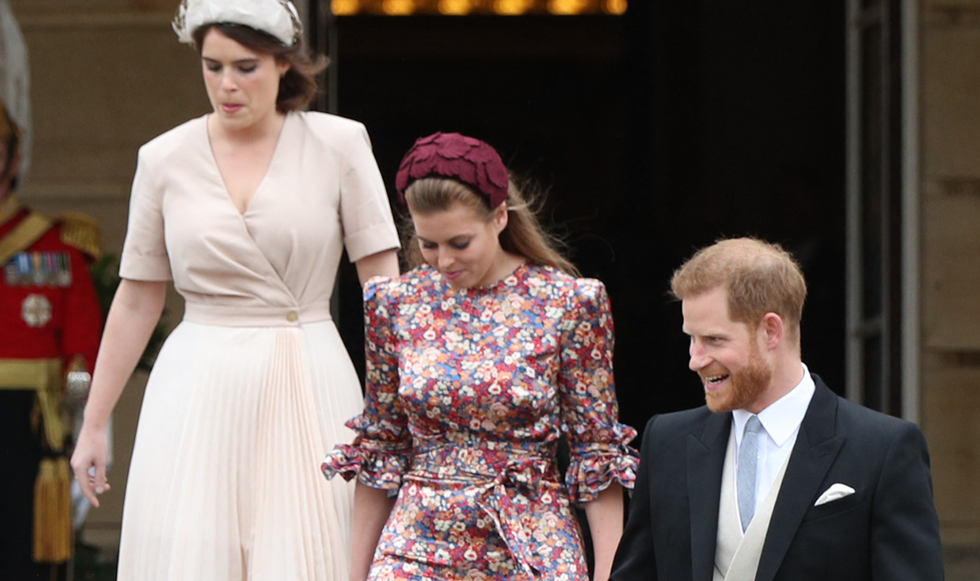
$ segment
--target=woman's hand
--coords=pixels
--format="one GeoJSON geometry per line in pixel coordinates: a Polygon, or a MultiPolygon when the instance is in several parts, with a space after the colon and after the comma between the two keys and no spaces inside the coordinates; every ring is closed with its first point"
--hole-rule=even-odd
{"type": "Polygon", "coordinates": [[[623,488],[619,482],[614,481],[604,490],[600,492],[596,500],[583,504],[591,533],[594,556],[594,572],[593,581],[605,581],[609,579],[615,554],[622,534],[624,521],[623,508],[623,488]]]}
{"type": "Polygon", "coordinates": [[[97,495],[110,489],[106,476],[106,472],[109,450],[106,429],[91,428],[87,422],[80,432],[71,460],[71,465],[75,476],[85,497],[96,507],[101,506],[97,495]]]}
{"type": "Polygon", "coordinates": [[[354,504],[353,510],[352,557],[349,581],[364,581],[368,576],[376,549],[384,526],[391,513],[395,500],[387,497],[387,491],[370,487],[357,480],[355,487],[354,504]]]}
{"type": "Polygon", "coordinates": [[[123,278],[116,292],[107,320],[93,374],[90,393],[84,411],[84,422],[70,463],[85,497],[96,507],[100,505],[97,495],[109,490],[106,473],[109,451],[106,427],[112,412],[148,341],[161,315],[165,301],[166,283],[158,281],[136,281],[123,278]]]}

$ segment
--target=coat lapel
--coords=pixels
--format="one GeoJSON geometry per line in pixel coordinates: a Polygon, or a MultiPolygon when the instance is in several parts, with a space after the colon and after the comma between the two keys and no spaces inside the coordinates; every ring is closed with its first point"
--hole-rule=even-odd
{"type": "Polygon", "coordinates": [[[693,581],[710,581],[712,577],[716,546],[720,490],[724,460],[732,418],[731,413],[721,414],[710,413],[701,437],[689,436],[687,451],[687,478],[690,507],[692,575],[693,581]]]}
{"type": "Polygon", "coordinates": [[[772,581],[786,553],[805,514],[816,497],[818,490],[841,447],[844,438],[836,436],[837,397],[818,377],[813,376],[816,387],[813,397],[804,418],[791,456],[770,523],[757,574],[756,581],[772,581]]]}

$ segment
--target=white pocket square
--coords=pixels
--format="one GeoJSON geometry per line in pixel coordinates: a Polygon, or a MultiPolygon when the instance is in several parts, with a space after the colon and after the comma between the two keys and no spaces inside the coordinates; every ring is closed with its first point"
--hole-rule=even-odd
{"type": "Polygon", "coordinates": [[[855,493],[854,489],[844,484],[836,483],[822,493],[813,506],[819,506],[826,503],[837,500],[855,493]]]}

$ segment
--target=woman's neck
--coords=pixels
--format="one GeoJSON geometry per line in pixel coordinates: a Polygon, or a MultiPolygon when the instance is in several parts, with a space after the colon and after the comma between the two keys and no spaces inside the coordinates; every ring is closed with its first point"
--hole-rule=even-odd
{"type": "Polygon", "coordinates": [[[213,140],[220,140],[235,144],[249,144],[272,139],[277,140],[280,133],[286,117],[284,113],[274,112],[257,122],[244,127],[237,127],[231,124],[223,122],[219,116],[215,114],[209,115],[208,122],[209,132],[213,140]]]}
{"type": "Polygon", "coordinates": [[[488,277],[489,281],[488,286],[492,285],[509,276],[527,260],[525,257],[519,255],[506,252],[501,249],[500,255],[491,269],[491,276],[488,277]]]}

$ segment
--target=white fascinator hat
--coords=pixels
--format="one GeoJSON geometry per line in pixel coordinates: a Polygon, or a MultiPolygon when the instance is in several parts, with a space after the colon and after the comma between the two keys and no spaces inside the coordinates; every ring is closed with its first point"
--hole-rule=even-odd
{"type": "Polygon", "coordinates": [[[287,46],[295,44],[302,36],[302,26],[296,7],[288,0],[182,0],[172,25],[181,43],[193,44],[193,32],[202,25],[222,23],[244,25],[273,36],[287,46]]]}

